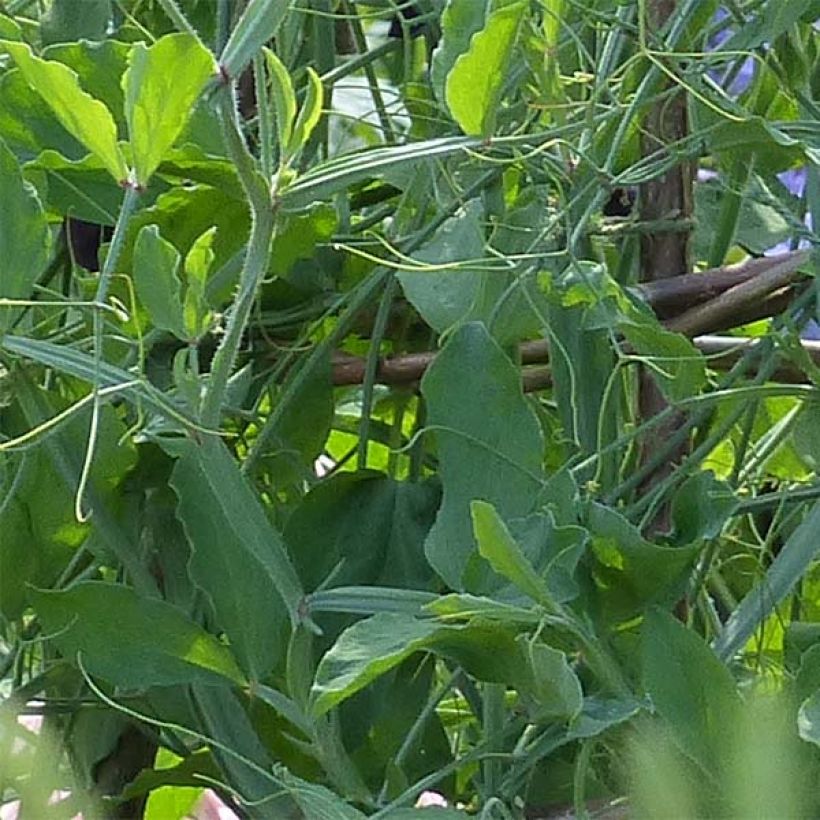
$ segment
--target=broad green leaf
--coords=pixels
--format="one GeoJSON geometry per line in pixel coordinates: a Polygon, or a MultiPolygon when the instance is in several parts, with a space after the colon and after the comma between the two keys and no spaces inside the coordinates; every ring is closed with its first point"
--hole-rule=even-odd
{"type": "Polygon", "coordinates": [[[583,704],[583,693],[579,679],[571,667],[565,653],[522,634],[517,639],[522,651],[529,661],[534,679],[534,690],[532,694],[535,705],[533,720],[541,721],[574,719],[581,711],[583,704]]]}
{"type": "MultiPolygon", "coordinates": [[[[4,142],[0,139],[0,243],[0,299],[27,299],[31,297],[33,287],[41,275],[48,259],[50,247],[50,234],[45,214],[35,190],[24,180],[16,159],[4,142]]],[[[8,328],[21,310],[0,305],[0,335],[8,328]]]]}
{"type": "MultiPolygon", "coordinates": [[[[431,651],[460,665],[470,674],[480,680],[512,685],[537,701],[540,692],[548,703],[556,704],[559,690],[565,704],[574,703],[573,687],[568,678],[550,683],[545,680],[545,659],[538,650],[531,651],[525,641],[518,639],[520,624],[491,622],[479,618],[454,626],[443,625],[433,620],[414,618],[402,613],[381,612],[344,630],[319,663],[311,693],[311,710],[317,717],[363,689],[416,652],[431,651]]],[[[555,672],[554,656],[550,661],[550,674],[555,672]]]]}
{"type": "Polygon", "coordinates": [[[669,614],[653,609],[647,614],[643,628],[643,665],[645,686],[655,708],[669,725],[681,747],[708,771],[712,772],[724,756],[727,737],[736,726],[741,702],[731,673],[699,636],[669,614]]]}
{"type": "Polygon", "coordinates": [[[295,624],[302,595],[301,587],[280,534],[269,520],[259,499],[241,474],[237,464],[221,440],[209,436],[202,444],[186,444],[169,481],[179,499],[178,514],[193,549],[190,569],[193,579],[213,603],[219,625],[224,629],[243,668],[254,681],[263,678],[280,658],[289,633],[288,617],[295,624]]]}
{"type": "Polygon", "coordinates": [[[230,80],[236,80],[257,53],[262,45],[274,37],[290,6],[290,0],[249,0],[239,20],[232,30],[231,34],[219,59],[220,66],[230,80]]]}
{"type": "Polygon", "coordinates": [[[450,338],[422,380],[422,391],[428,406],[428,423],[435,431],[443,493],[442,506],[426,541],[425,550],[431,564],[449,586],[457,590],[481,591],[491,580],[477,553],[473,536],[469,507],[471,501],[480,498],[492,504],[505,521],[529,513],[540,488],[543,445],[540,427],[532,409],[523,396],[518,370],[480,324],[470,323],[458,329],[450,338]]]}
{"type": "Polygon", "coordinates": [[[244,679],[229,651],[213,636],[207,633],[175,607],[158,599],[140,597],[132,588],[114,584],[92,581],[80,583],[65,591],[32,591],[32,603],[46,631],[65,656],[73,661],[80,652],[83,664],[90,672],[118,685],[139,688],[155,685],[175,685],[199,682],[209,684],[244,684],[244,679]]]}
{"type": "MultiPolygon", "coordinates": [[[[197,754],[202,757],[202,753],[195,753],[188,758],[182,758],[167,749],[160,747],[157,752],[153,770],[143,769],[137,779],[142,778],[144,783],[149,779],[144,776],[148,774],[154,776],[152,785],[141,793],[150,792],[145,806],[143,820],[169,820],[169,818],[183,818],[191,815],[197,802],[205,790],[204,787],[180,782],[180,770],[192,771],[190,777],[197,771],[190,766],[192,759],[196,760],[197,754]]],[[[130,790],[134,785],[133,781],[129,786],[130,790]]]]}
{"type": "Polygon", "coordinates": [[[381,613],[357,623],[344,631],[331,649],[322,659],[318,667],[311,695],[313,714],[319,716],[364,687],[417,651],[424,649],[439,627],[435,621],[409,618],[404,615],[391,613],[381,613]]]}
{"type": "Polygon", "coordinates": [[[307,71],[307,84],[305,98],[297,116],[291,139],[288,145],[288,153],[292,155],[296,153],[306,145],[321,116],[324,95],[322,83],[318,75],[309,65],[307,71]]]}
{"type": "Polygon", "coordinates": [[[713,539],[719,536],[726,522],[738,505],[738,500],[732,489],[727,483],[717,480],[711,471],[699,471],[686,480],[677,491],[672,500],[671,511],[675,529],[675,540],[680,544],[690,544],[700,539],[713,539]]]}
{"type": "Polygon", "coordinates": [[[765,575],[745,597],[731,615],[713,645],[718,656],[723,659],[729,659],[744,646],[754,633],[789,593],[808,570],[820,550],[820,540],[816,537],[820,529],[820,502],[816,502],[797,530],[793,531],[775,558],[765,575]]]}
{"type": "Polygon", "coordinates": [[[162,238],[156,225],[142,227],[139,233],[134,248],[133,272],[137,296],[148,312],[155,327],[172,333],[183,341],[189,338],[186,330],[180,293],[180,282],[178,276],[180,257],[173,245],[162,238]]]}
{"type": "Polygon", "coordinates": [[[598,736],[612,727],[625,723],[641,711],[645,704],[633,699],[615,699],[592,696],[584,699],[582,710],[575,718],[570,725],[569,734],[570,739],[578,739],[598,736]]]}
{"type": "Polygon", "coordinates": [[[626,339],[635,350],[648,364],[648,370],[666,398],[673,403],[695,395],[706,384],[706,360],[700,351],[683,335],[665,330],[656,321],[637,323],[630,321],[619,324],[626,339]]]}
{"type": "Polygon", "coordinates": [[[616,510],[597,504],[591,504],[587,524],[591,537],[592,553],[595,560],[592,571],[596,589],[594,594],[598,597],[608,623],[633,617],[651,604],[660,605],[671,604],[680,596],[693,564],[700,552],[700,544],[681,547],[667,547],[654,544],[643,538],[638,530],[616,510]]]}
{"type": "Polygon", "coordinates": [[[398,277],[407,298],[429,325],[439,333],[443,333],[460,321],[465,319],[478,299],[487,274],[461,267],[447,269],[448,262],[454,264],[468,260],[480,260],[484,255],[484,239],[481,224],[483,214],[480,200],[472,200],[456,215],[445,221],[432,238],[412,255],[415,260],[436,266],[435,270],[427,271],[405,270],[398,273],[398,277]]]}
{"type": "Polygon", "coordinates": [[[110,0],[52,0],[47,14],[43,16],[40,28],[43,44],[81,40],[101,40],[105,38],[108,25],[111,20],[112,4],[110,0]]]}
{"type": "Polygon", "coordinates": [[[119,137],[123,140],[127,134],[124,107],[124,95],[122,87],[122,77],[127,67],[132,44],[110,39],[106,39],[98,42],[83,40],[76,42],[61,42],[50,46],[43,51],[43,59],[59,61],[76,73],[83,89],[106,106],[117,124],[119,137]]]}
{"type": "Polygon", "coordinates": [[[464,132],[470,135],[488,137],[493,133],[497,113],[519,29],[526,9],[526,4],[522,2],[500,8],[490,14],[484,27],[472,37],[468,50],[457,59],[445,81],[445,95],[449,110],[464,132]]]}
{"type": "Polygon", "coordinates": [[[365,820],[366,816],[325,786],[302,779],[283,769],[277,769],[276,773],[282,783],[283,789],[290,794],[293,800],[303,813],[304,817],[313,820],[365,820]]]}
{"type": "Polygon", "coordinates": [[[15,41],[23,41],[21,26],[10,17],[4,14],[0,14],[0,39],[15,41]]]}
{"type": "Polygon", "coordinates": [[[125,97],[125,110],[133,156],[134,169],[137,183],[144,186],[185,127],[194,105],[209,78],[215,74],[216,67],[212,56],[198,39],[188,34],[176,33],[164,36],[149,47],[141,43],[135,43],[129,56],[129,65],[122,80],[125,97]]]}
{"type": "Polygon", "coordinates": [[[54,61],[47,61],[35,56],[27,45],[0,40],[0,46],[10,54],[26,80],[49,105],[57,118],[67,131],[100,160],[117,183],[124,183],[128,177],[128,170],[117,142],[117,131],[113,117],[104,104],[92,97],[81,88],[76,73],[66,66],[54,61]]]}
{"type": "Polygon", "coordinates": [[[551,612],[556,612],[556,607],[542,578],[538,576],[492,505],[482,501],[473,501],[470,506],[474,533],[480,555],[488,561],[494,570],[512,582],[534,601],[543,605],[551,612]]]}
{"type": "Polygon", "coordinates": [[[334,587],[371,584],[418,590],[431,589],[433,576],[424,556],[424,539],[433,521],[440,496],[438,489],[433,483],[397,482],[381,474],[369,472],[339,474],[317,485],[292,513],[285,528],[285,536],[293,551],[293,560],[307,589],[317,589],[332,575],[334,587]]]}
{"type": "Polygon", "coordinates": [[[441,102],[445,103],[445,82],[457,59],[468,50],[471,37],[483,27],[487,14],[487,3],[473,0],[448,0],[441,16],[441,38],[432,56],[431,79],[436,95],[441,102]]]}
{"type": "Polygon", "coordinates": [[[27,584],[35,580],[39,562],[37,552],[32,548],[33,538],[25,508],[13,498],[4,496],[0,511],[0,614],[11,623],[21,617],[27,604],[27,584]]]}
{"type": "Polygon", "coordinates": [[[196,339],[206,332],[210,323],[210,313],[206,299],[205,288],[207,278],[215,257],[212,248],[217,230],[214,225],[196,239],[185,258],[184,266],[186,277],[186,287],[183,305],[183,313],[186,330],[189,339],[196,339]]]}
{"type": "Polygon", "coordinates": [[[270,49],[263,47],[263,51],[270,76],[280,151],[289,152],[297,106],[295,93],[291,79],[286,67],[270,49]]]}

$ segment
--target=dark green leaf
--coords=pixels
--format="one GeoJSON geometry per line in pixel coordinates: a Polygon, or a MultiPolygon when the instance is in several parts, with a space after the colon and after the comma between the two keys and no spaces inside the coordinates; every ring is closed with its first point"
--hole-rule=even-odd
{"type": "Polygon", "coordinates": [[[233,682],[242,685],[244,679],[229,651],[213,636],[191,621],[178,609],[159,599],[141,598],[132,588],[101,582],[83,582],[63,592],[33,591],[31,600],[46,631],[65,655],[73,660],[79,652],[84,665],[90,672],[118,685],[139,688],[155,685],[173,685],[198,682],[209,684],[233,682]]]}
{"type": "Polygon", "coordinates": [[[180,282],[178,276],[180,257],[174,246],[161,237],[157,226],[151,225],[140,229],[134,248],[134,281],[137,295],[147,310],[155,327],[171,332],[183,341],[187,338],[180,294],[180,282]]]}
{"type": "Polygon", "coordinates": [[[645,686],[655,708],[668,723],[681,747],[708,771],[713,772],[724,754],[726,740],[736,725],[739,713],[740,701],[731,673],[700,637],[667,613],[652,609],[646,617],[643,633],[643,658],[645,686]]]}
{"type": "MultiPolygon", "coordinates": [[[[3,193],[0,199],[0,299],[30,299],[33,286],[40,276],[47,261],[50,247],[50,235],[45,215],[36,192],[23,178],[16,159],[4,142],[0,139],[0,189],[3,193]]],[[[0,305],[0,335],[8,328],[21,310],[0,305]]]]}
{"type": "Polygon", "coordinates": [[[171,484],[179,498],[178,514],[193,548],[190,570],[195,582],[206,593],[213,604],[219,624],[225,631],[242,666],[255,681],[263,678],[280,658],[287,638],[288,625],[287,616],[295,623],[302,591],[281,536],[268,518],[260,501],[241,474],[235,461],[221,440],[209,437],[200,445],[186,444],[172,474],[171,484]]]}
{"type": "Polygon", "coordinates": [[[493,505],[504,520],[528,514],[540,489],[540,468],[543,445],[540,427],[522,392],[519,372],[481,325],[471,322],[455,331],[422,380],[422,392],[428,404],[430,422],[436,431],[443,496],[442,507],[424,546],[430,563],[452,588],[475,590],[483,587],[488,579],[485,569],[480,567],[473,537],[469,511],[470,502],[480,497],[493,505]]]}

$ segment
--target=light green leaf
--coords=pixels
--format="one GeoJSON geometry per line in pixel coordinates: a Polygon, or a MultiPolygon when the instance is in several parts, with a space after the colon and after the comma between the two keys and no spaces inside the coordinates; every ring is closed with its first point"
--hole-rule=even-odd
{"type": "Polygon", "coordinates": [[[509,65],[526,7],[526,3],[518,3],[498,9],[490,14],[483,29],[473,36],[468,50],[457,59],[446,80],[445,87],[446,101],[452,115],[466,134],[487,137],[492,135],[503,86],[507,78],[509,65]]]}
{"type": "Polygon", "coordinates": [[[471,512],[475,537],[478,545],[479,554],[488,561],[494,570],[512,582],[535,602],[540,603],[553,612],[557,610],[543,579],[538,576],[492,505],[482,501],[472,501],[471,512]]]}
{"type": "Polygon", "coordinates": [[[215,256],[212,248],[217,231],[216,226],[210,228],[197,238],[186,256],[184,265],[186,276],[186,289],[183,308],[184,320],[188,338],[195,339],[200,337],[208,328],[210,321],[210,313],[205,295],[205,284],[215,256]]]}
{"type": "MultiPolygon", "coordinates": [[[[35,190],[23,178],[18,162],[4,142],[0,139],[0,232],[0,299],[28,299],[47,262],[50,246],[50,235],[44,211],[35,190]]],[[[14,309],[0,305],[0,335],[5,331],[20,312],[20,308],[14,309]]]]}
{"type": "Polygon", "coordinates": [[[307,71],[308,82],[304,101],[300,110],[294,126],[292,137],[288,145],[288,154],[293,155],[303,148],[308,141],[321,116],[324,95],[322,83],[318,75],[309,65],[307,71]]]}
{"type": "Polygon", "coordinates": [[[292,81],[286,67],[270,49],[264,46],[263,50],[271,79],[271,83],[280,151],[284,153],[289,153],[294,120],[296,116],[297,103],[292,81]]]}
{"type": "Polygon", "coordinates": [[[26,80],[48,104],[61,124],[92,153],[97,156],[118,184],[127,181],[128,171],[124,158],[117,144],[116,126],[110,111],[100,101],[93,98],[80,87],[77,74],[66,66],[53,61],[47,61],[35,56],[27,45],[6,41],[0,41],[0,46],[10,54],[26,80]]]}
{"type": "Polygon", "coordinates": [[[680,746],[708,771],[713,771],[723,757],[724,745],[738,721],[740,701],[731,673],[700,637],[666,612],[652,610],[646,617],[643,634],[643,657],[645,686],[655,708],[670,726],[680,746]]]}
{"type": "Polygon", "coordinates": [[[142,688],[154,685],[167,686],[199,682],[209,684],[230,682],[241,685],[246,682],[227,648],[169,603],[157,599],[140,597],[131,587],[94,581],[80,583],[65,591],[32,591],[32,603],[45,629],[66,657],[72,660],[81,652],[83,663],[90,672],[118,685],[142,688]]]}
{"type": "Polygon", "coordinates": [[[396,613],[380,613],[365,620],[358,622],[343,632],[332,648],[322,659],[317,670],[311,696],[313,713],[317,716],[323,714],[397,665],[415,652],[423,649],[439,627],[435,621],[415,619],[396,613]]]}
{"type": "Polygon", "coordinates": [[[425,548],[428,560],[449,586],[457,590],[480,592],[497,581],[478,555],[475,544],[469,506],[474,499],[482,499],[492,504],[505,521],[530,513],[540,487],[543,444],[541,429],[532,409],[523,396],[519,371],[490,337],[485,326],[469,322],[453,334],[423,378],[421,388],[428,407],[428,421],[436,435],[443,500],[435,523],[427,538],[425,548]]]}
{"type": "Polygon", "coordinates": [[[448,0],[441,16],[441,38],[432,56],[431,79],[436,96],[441,102],[445,102],[445,82],[457,59],[468,50],[471,37],[483,27],[487,14],[487,3],[474,0],[448,0]]]}
{"type": "Polygon", "coordinates": [[[178,273],[180,258],[179,254],[173,245],[162,238],[156,225],[150,225],[142,228],[138,234],[134,249],[133,271],[137,295],[140,301],[146,308],[155,327],[172,333],[178,338],[185,341],[188,337],[183,314],[178,273]]]}
{"type": "Polygon", "coordinates": [[[219,624],[225,631],[242,666],[254,680],[262,679],[279,659],[287,638],[287,614],[294,624],[303,593],[281,535],[269,520],[260,501],[240,472],[237,463],[221,440],[209,437],[201,444],[186,443],[169,482],[179,497],[178,514],[194,551],[189,570],[195,582],[208,596],[213,604],[219,624]]]}
{"type": "Polygon", "coordinates": [[[290,6],[290,0],[249,0],[239,21],[234,27],[222,53],[219,58],[219,65],[230,80],[237,79],[262,46],[274,37],[290,6]]]}
{"type": "Polygon", "coordinates": [[[125,97],[125,109],[133,155],[134,169],[137,183],[144,187],[187,123],[195,103],[206,83],[216,73],[216,66],[212,56],[196,37],[182,32],[163,36],[147,49],[143,43],[135,43],[129,56],[129,65],[122,80],[125,97]]]}

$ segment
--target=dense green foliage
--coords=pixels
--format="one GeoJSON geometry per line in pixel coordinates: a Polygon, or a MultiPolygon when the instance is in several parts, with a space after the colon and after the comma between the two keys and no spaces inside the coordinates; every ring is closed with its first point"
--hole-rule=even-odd
{"type": "Polygon", "coordinates": [[[817,313],[812,253],[820,201],[816,1],[767,2],[567,0],[0,0],[0,800],[20,799],[39,817],[52,788],[72,790],[60,812],[136,810],[151,818],[183,817],[207,786],[250,818],[534,817],[629,799],[634,816],[816,816],[820,808],[820,646],[818,366],[800,336],[817,313]],[[789,254],[750,281],[666,306],[642,282],[742,261],[779,245],[789,254]],[[698,334],[727,330],[741,337],[730,369],[698,334]],[[683,249],[688,270],[656,268],[662,243],[683,249]],[[450,809],[412,808],[424,789],[446,796],[450,809]],[[21,712],[44,716],[39,740],[15,722],[21,712]],[[655,210],[678,175],[679,203],[655,210]],[[678,133],[657,130],[679,110],[678,133]]]}

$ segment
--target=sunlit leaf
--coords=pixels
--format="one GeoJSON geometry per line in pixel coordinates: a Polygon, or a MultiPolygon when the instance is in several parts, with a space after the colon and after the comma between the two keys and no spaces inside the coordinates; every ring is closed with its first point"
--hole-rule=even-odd
{"type": "Polygon", "coordinates": [[[116,182],[121,183],[127,180],[128,172],[125,161],[117,143],[117,131],[113,117],[104,104],[92,97],[80,87],[76,73],[63,64],[44,60],[34,55],[28,45],[0,40],[0,46],[10,54],[26,80],[50,106],[57,118],[66,129],[70,133],[103,163],[116,182]]]}
{"type": "Polygon", "coordinates": [[[446,101],[452,115],[466,134],[487,137],[493,133],[499,104],[518,33],[526,7],[526,3],[517,3],[499,8],[488,16],[485,27],[472,37],[468,50],[458,58],[447,76],[445,87],[446,101]]]}
{"type": "Polygon", "coordinates": [[[212,56],[195,37],[182,33],[165,35],[148,48],[142,43],[135,43],[129,56],[129,65],[122,79],[125,96],[125,110],[133,156],[134,168],[137,183],[144,187],[169,149],[184,129],[196,100],[207,82],[216,72],[216,66],[212,56]]]}

